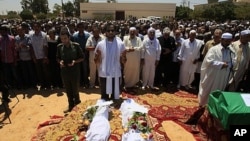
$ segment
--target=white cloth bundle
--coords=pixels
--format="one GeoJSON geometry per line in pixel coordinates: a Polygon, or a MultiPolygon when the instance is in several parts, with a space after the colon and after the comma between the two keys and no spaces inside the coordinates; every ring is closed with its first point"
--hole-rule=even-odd
{"type": "Polygon", "coordinates": [[[120,109],[122,116],[122,126],[125,127],[126,127],[127,123],[128,123],[128,119],[132,117],[134,112],[148,113],[148,109],[141,105],[140,105],[137,103],[132,99],[128,99],[126,100],[121,104],[120,109]]]}
{"type": "Polygon", "coordinates": [[[108,141],[110,135],[111,129],[110,131],[110,126],[108,118],[109,116],[109,105],[113,103],[109,101],[107,102],[105,102],[101,100],[98,100],[96,105],[98,106],[97,112],[96,113],[85,136],[86,136],[86,141],[108,141]]]}
{"type": "MultiPolygon", "coordinates": [[[[141,105],[140,105],[137,103],[132,99],[126,99],[121,105],[120,109],[122,116],[122,126],[126,128],[127,128],[128,123],[128,119],[132,117],[134,113],[134,112],[147,113],[148,113],[148,109],[141,105]]],[[[141,135],[141,133],[133,129],[129,129],[128,132],[123,134],[122,137],[122,141],[152,141],[152,139],[144,139],[141,135]]]]}

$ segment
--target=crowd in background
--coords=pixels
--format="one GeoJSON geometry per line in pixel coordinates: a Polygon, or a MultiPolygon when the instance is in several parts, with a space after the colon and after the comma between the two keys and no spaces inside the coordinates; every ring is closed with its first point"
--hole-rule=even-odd
{"type": "MultiPolygon", "coordinates": [[[[207,21],[170,21],[166,22],[162,21],[149,23],[140,23],[136,21],[102,21],[73,19],[61,20],[27,21],[18,21],[5,19],[0,21],[1,26],[0,30],[1,74],[4,79],[2,81],[12,87],[19,89],[24,89],[32,87],[38,88],[51,89],[57,87],[62,89],[63,85],[60,74],[60,66],[56,57],[58,44],[61,43],[59,36],[61,27],[67,27],[73,42],[79,43],[85,56],[84,60],[81,64],[80,86],[86,88],[93,88],[99,85],[98,75],[97,71],[99,67],[94,60],[94,56],[95,50],[89,47],[96,46],[91,39],[100,37],[104,39],[106,34],[105,27],[107,23],[111,23],[115,26],[114,31],[118,37],[122,40],[126,48],[127,62],[122,67],[122,87],[124,91],[135,92],[134,87],[139,86],[143,89],[149,88],[155,90],[162,87],[167,88],[174,88],[187,90],[192,89],[199,90],[201,65],[209,49],[214,46],[221,43],[221,37],[223,33],[232,33],[232,42],[240,40],[241,32],[247,36],[249,42],[250,33],[245,33],[250,26],[249,22],[236,20],[223,22],[207,21]],[[135,41],[131,40],[136,37],[135,41]]],[[[239,91],[250,92],[248,85],[250,81],[248,63],[243,72],[245,74],[236,81],[240,84],[231,91],[239,91]]]]}

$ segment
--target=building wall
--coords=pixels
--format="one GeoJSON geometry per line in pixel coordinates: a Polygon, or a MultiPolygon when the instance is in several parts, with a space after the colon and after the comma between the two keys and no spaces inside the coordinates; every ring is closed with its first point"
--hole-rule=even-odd
{"type": "Polygon", "coordinates": [[[161,17],[168,16],[175,17],[176,5],[175,3],[81,3],[80,6],[80,17],[83,19],[92,19],[98,16],[110,15],[114,17],[112,18],[115,19],[116,13],[116,11],[124,11],[125,17],[127,19],[130,15],[134,17],[139,18],[150,16],[156,16],[161,17]]]}

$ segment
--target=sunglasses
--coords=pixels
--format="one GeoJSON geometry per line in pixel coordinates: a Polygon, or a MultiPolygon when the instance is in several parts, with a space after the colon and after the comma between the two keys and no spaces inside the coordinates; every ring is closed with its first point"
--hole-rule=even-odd
{"type": "Polygon", "coordinates": [[[107,30],[107,32],[114,32],[114,30],[107,30]]]}

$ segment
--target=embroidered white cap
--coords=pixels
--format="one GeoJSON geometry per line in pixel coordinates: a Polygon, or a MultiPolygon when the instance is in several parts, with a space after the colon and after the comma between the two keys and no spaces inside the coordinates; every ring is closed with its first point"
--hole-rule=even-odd
{"type": "Polygon", "coordinates": [[[148,33],[151,32],[155,32],[155,29],[151,27],[148,29],[148,33]]]}
{"type": "Polygon", "coordinates": [[[188,33],[191,34],[195,34],[197,32],[194,30],[192,30],[188,33]]]}
{"type": "Polygon", "coordinates": [[[130,26],[129,31],[136,30],[136,28],[135,27],[131,27],[130,26]]]}
{"type": "Polygon", "coordinates": [[[221,38],[226,39],[232,39],[232,34],[230,33],[223,33],[221,37],[221,38]]]}
{"type": "Polygon", "coordinates": [[[240,32],[241,37],[242,36],[250,34],[248,30],[244,30],[240,32]]]}

